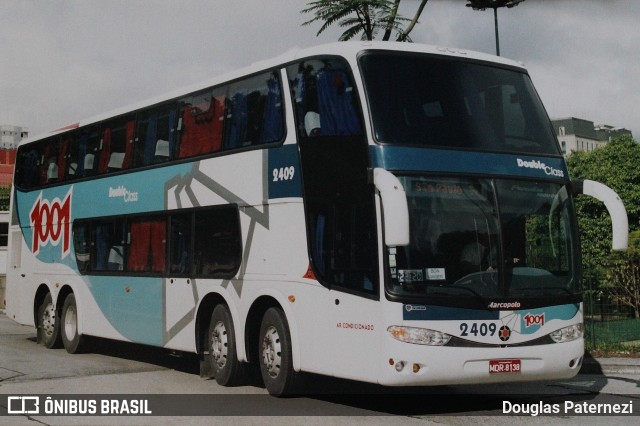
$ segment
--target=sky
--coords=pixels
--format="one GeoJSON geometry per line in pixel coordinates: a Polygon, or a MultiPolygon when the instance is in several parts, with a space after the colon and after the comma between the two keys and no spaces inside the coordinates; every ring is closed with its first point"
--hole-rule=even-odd
{"type": "MultiPolygon", "coordinates": [[[[305,47],[336,41],[341,31],[337,26],[316,37],[319,24],[301,26],[312,16],[300,13],[309,1],[302,0],[1,0],[0,6],[0,123],[27,127],[33,136],[121,107],[169,92],[279,54],[295,47],[305,47]]],[[[632,130],[636,139],[640,139],[640,25],[640,0],[527,0],[516,7],[498,9],[500,48],[502,56],[522,62],[527,68],[551,118],[575,117],[632,130]]],[[[411,35],[414,42],[472,50],[495,54],[493,10],[475,11],[465,5],[467,0],[429,0],[418,24],[411,35]]],[[[402,13],[408,17],[416,10],[419,0],[402,0],[402,13]]]]}

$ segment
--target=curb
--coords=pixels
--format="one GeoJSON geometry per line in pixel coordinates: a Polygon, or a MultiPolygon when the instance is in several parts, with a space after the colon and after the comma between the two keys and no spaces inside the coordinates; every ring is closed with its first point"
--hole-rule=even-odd
{"type": "Polygon", "coordinates": [[[582,366],[578,374],[640,374],[640,358],[585,358],[582,366]]]}

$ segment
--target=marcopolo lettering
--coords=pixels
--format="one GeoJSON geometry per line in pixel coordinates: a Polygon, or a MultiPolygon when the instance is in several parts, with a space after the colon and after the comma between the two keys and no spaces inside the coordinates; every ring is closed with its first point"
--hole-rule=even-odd
{"type": "Polygon", "coordinates": [[[507,303],[493,302],[489,303],[488,308],[493,309],[516,309],[521,307],[521,306],[520,302],[515,301],[517,302],[505,302],[507,303]]]}
{"type": "Polygon", "coordinates": [[[535,169],[542,170],[546,175],[558,177],[564,177],[564,173],[562,170],[554,168],[545,164],[545,163],[538,160],[534,160],[526,161],[522,159],[518,158],[517,161],[517,167],[522,168],[535,169]]]}

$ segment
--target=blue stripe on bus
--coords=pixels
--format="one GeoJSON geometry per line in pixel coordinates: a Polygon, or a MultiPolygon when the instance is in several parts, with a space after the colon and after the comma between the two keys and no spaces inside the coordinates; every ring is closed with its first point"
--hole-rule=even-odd
{"type": "Polygon", "coordinates": [[[73,187],[72,211],[71,216],[73,220],[82,218],[102,216],[120,215],[153,211],[161,211],[165,209],[165,182],[176,176],[185,174],[191,171],[193,167],[191,163],[186,163],[163,168],[152,169],[131,174],[108,176],[88,182],[81,182],[28,192],[17,192],[20,219],[22,227],[29,226],[30,211],[42,192],[50,203],[56,198],[62,200],[68,192],[73,187]]]}
{"type": "Polygon", "coordinates": [[[563,157],[544,157],[531,155],[505,154],[469,151],[434,149],[418,147],[370,145],[370,160],[373,168],[380,167],[392,171],[457,173],[497,175],[519,177],[527,177],[568,181],[568,173],[563,157]]]}
{"type": "MultiPolygon", "coordinates": [[[[403,320],[427,321],[474,320],[499,320],[501,311],[495,310],[469,309],[456,307],[437,306],[429,305],[416,305],[408,304],[403,306],[403,320]]],[[[569,320],[575,317],[580,308],[580,304],[568,304],[564,305],[552,306],[526,310],[516,310],[512,311],[514,315],[519,315],[520,318],[522,334],[531,334],[538,330],[544,322],[556,319],[563,320],[569,320]]]]}
{"type": "Polygon", "coordinates": [[[125,339],[140,343],[157,346],[164,346],[164,330],[163,307],[166,303],[163,299],[163,280],[157,277],[97,276],[85,276],[91,294],[107,320],[125,339]]]}

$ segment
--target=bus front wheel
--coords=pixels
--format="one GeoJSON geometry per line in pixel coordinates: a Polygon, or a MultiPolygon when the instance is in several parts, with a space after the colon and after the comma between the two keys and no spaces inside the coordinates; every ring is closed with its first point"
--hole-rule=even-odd
{"type": "Polygon", "coordinates": [[[266,388],[271,395],[278,396],[284,396],[294,392],[297,379],[297,374],[293,368],[290,331],[285,316],[281,309],[271,307],[264,314],[260,330],[259,354],[260,358],[260,368],[262,377],[266,388]]]}
{"type": "Polygon", "coordinates": [[[38,309],[37,341],[49,349],[59,347],[60,345],[60,327],[55,306],[54,306],[51,294],[48,292],[38,309]]]}
{"type": "Polygon", "coordinates": [[[78,324],[77,305],[75,296],[72,292],[65,299],[62,310],[61,321],[61,336],[63,345],[67,352],[73,354],[82,352],[83,344],[85,339],[78,331],[78,324]]]}
{"type": "Polygon", "coordinates": [[[244,364],[239,361],[237,355],[235,332],[231,314],[227,306],[223,304],[219,304],[214,309],[211,317],[208,334],[208,351],[216,382],[222,386],[233,386],[241,383],[244,377],[244,364]]]}

